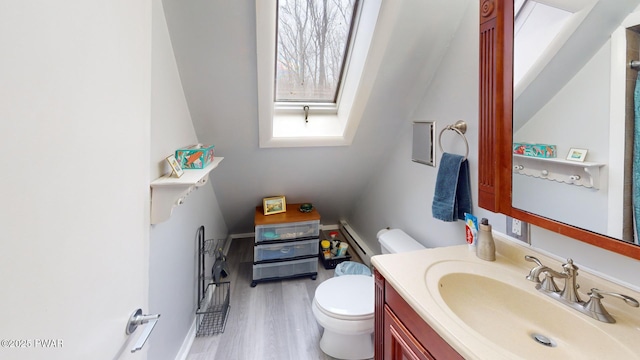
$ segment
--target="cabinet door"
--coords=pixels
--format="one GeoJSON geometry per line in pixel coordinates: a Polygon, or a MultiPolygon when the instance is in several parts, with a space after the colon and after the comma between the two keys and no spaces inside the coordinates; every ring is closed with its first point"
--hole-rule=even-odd
{"type": "Polygon", "coordinates": [[[435,360],[429,353],[415,338],[399,321],[389,309],[385,307],[384,322],[384,360],[435,360]]]}

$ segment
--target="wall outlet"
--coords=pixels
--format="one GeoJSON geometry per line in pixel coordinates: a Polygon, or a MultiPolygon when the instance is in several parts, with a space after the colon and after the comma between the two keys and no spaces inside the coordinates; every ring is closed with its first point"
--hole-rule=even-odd
{"type": "Polygon", "coordinates": [[[524,242],[530,245],[529,232],[529,224],[520,220],[511,217],[507,217],[507,223],[506,225],[507,235],[524,242]]]}
{"type": "Polygon", "coordinates": [[[512,219],[512,230],[513,234],[517,236],[521,236],[522,234],[522,224],[520,220],[516,219],[512,219]]]}

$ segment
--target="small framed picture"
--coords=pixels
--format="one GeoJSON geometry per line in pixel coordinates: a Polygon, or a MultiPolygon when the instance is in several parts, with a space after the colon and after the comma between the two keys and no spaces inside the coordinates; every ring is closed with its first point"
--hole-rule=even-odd
{"type": "Polygon", "coordinates": [[[263,198],[263,205],[264,215],[268,215],[286,212],[286,205],[285,196],[277,196],[273,197],[263,198]]]}
{"type": "Polygon", "coordinates": [[[583,162],[585,160],[588,150],[586,149],[571,148],[569,151],[566,159],[568,160],[575,161],[583,162]]]}
{"type": "Polygon", "coordinates": [[[178,178],[182,176],[184,172],[180,165],[173,154],[169,156],[166,159],[170,166],[172,170],[172,174],[174,174],[178,178]]]}

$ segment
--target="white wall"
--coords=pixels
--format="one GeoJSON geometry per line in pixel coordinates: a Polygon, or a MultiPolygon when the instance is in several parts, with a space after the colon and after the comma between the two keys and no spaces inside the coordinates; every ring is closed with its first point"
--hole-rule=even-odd
{"type": "MultiPolygon", "coordinates": [[[[167,221],[151,226],[150,234],[149,285],[149,307],[151,312],[162,314],[161,320],[156,327],[149,341],[149,358],[155,360],[174,359],[194,322],[197,298],[197,281],[196,232],[200,225],[204,225],[206,239],[225,239],[227,235],[227,228],[223,218],[212,185],[207,185],[197,189],[187,197],[184,204],[174,209],[171,217],[167,221]]],[[[170,171],[165,158],[177,148],[198,142],[180,80],[168,31],[161,0],[153,0],[153,30],[152,57],[151,128],[150,181],[170,171]]],[[[213,172],[224,171],[225,161],[213,172]]]]}
{"type": "Polygon", "coordinates": [[[353,144],[347,147],[262,149],[258,148],[256,37],[255,0],[221,1],[197,1],[163,0],[182,81],[196,131],[201,141],[215,144],[217,154],[225,157],[224,170],[214,174],[214,187],[231,233],[253,232],[253,215],[255,206],[261,204],[262,197],[283,194],[287,196],[287,203],[312,202],[321,214],[323,223],[334,224],[348,213],[365,185],[372,178],[397,141],[404,121],[413,111],[443,54],[468,0],[429,1],[419,0],[384,1],[381,17],[388,30],[374,37],[373,51],[383,61],[379,72],[365,80],[373,83],[353,144]]]}
{"type": "MultiPolygon", "coordinates": [[[[384,227],[401,228],[424,245],[431,247],[461,244],[465,242],[464,222],[460,221],[451,223],[445,223],[432,217],[431,208],[436,177],[438,169],[420,164],[411,161],[412,139],[412,120],[436,120],[436,138],[442,128],[461,119],[466,121],[468,126],[466,136],[469,142],[470,151],[468,157],[471,173],[472,193],[477,195],[477,155],[478,67],[473,65],[478,60],[478,3],[472,0],[465,11],[459,28],[434,78],[412,117],[404,119],[401,125],[402,133],[390,155],[380,167],[376,176],[371,182],[354,208],[349,220],[354,228],[368,243],[374,249],[379,249],[376,239],[376,232],[384,227]]],[[[448,152],[462,154],[466,151],[463,140],[450,130],[442,136],[444,149],[448,152]]],[[[438,148],[437,153],[438,162],[441,154],[438,148]]],[[[473,201],[477,201],[475,195],[473,201]]]]}
{"type": "MultiPolygon", "coordinates": [[[[376,239],[376,232],[385,227],[400,228],[424,245],[431,247],[465,244],[464,222],[447,223],[432,218],[431,207],[437,169],[411,162],[411,120],[434,120],[438,122],[437,135],[442,127],[461,119],[467,121],[468,129],[466,135],[471,150],[469,156],[475,215],[479,217],[487,217],[495,230],[504,233],[506,225],[505,215],[491,213],[477,207],[477,203],[478,93],[478,3],[473,1],[465,13],[462,23],[453,41],[423,99],[412,117],[406,119],[402,125],[402,134],[390,156],[379,167],[379,175],[368,185],[347,219],[359,235],[374,249],[379,249],[376,239]]],[[[531,233],[532,246],[542,249],[561,258],[573,258],[578,265],[598,271],[635,286],[640,286],[640,262],[533,226],[531,233]]],[[[443,134],[443,147],[447,152],[464,153],[462,141],[453,134],[443,134]]]]}
{"type": "MultiPolygon", "coordinates": [[[[125,327],[132,312],[137,308],[147,311],[149,206],[149,160],[151,24],[151,1],[108,0],[51,2],[34,0],[2,2],[0,14],[0,164],[2,168],[0,218],[0,271],[3,280],[0,304],[0,339],[59,339],[63,341],[61,348],[0,348],[1,359],[79,359],[127,357],[125,327]]],[[[129,357],[144,360],[147,354],[143,350],[129,357]]]]}

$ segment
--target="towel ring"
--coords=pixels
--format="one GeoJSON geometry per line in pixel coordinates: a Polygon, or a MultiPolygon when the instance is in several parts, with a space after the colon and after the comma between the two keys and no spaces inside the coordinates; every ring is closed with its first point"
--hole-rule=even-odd
{"type": "Polygon", "coordinates": [[[465,135],[467,127],[466,123],[462,120],[458,120],[455,124],[449,125],[442,129],[439,135],[438,142],[439,147],[441,152],[444,152],[441,142],[441,137],[445,130],[452,130],[462,137],[465,143],[466,147],[466,153],[462,161],[466,160],[469,154],[469,145],[465,135]]]}

